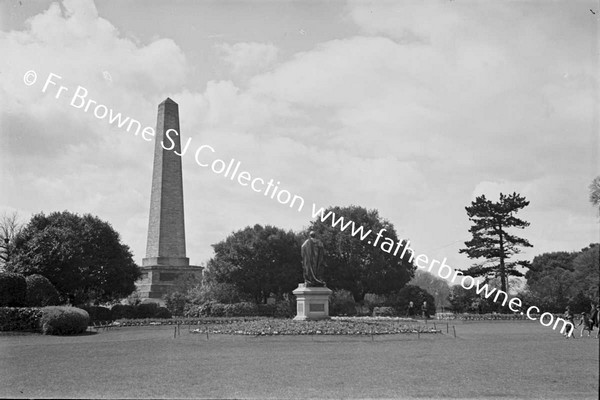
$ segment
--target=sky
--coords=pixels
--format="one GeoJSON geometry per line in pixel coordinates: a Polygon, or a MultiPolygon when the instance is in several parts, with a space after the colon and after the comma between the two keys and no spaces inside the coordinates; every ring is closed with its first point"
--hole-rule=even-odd
{"type": "Polygon", "coordinates": [[[192,264],[201,265],[213,256],[211,245],[252,224],[268,224],[299,232],[311,222],[311,206],[359,206],[374,210],[394,224],[399,237],[410,240],[414,250],[463,270],[474,263],[458,251],[470,237],[466,207],[480,194],[497,201],[500,193],[521,193],[531,204],[518,214],[532,225],[519,233],[535,246],[519,255],[526,260],[548,251],[576,251],[600,239],[598,214],[588,200],[590,183],[600,172],[598,129],[598,6],[596,1],[281,1],[84,1],[66,0],[61,2],[0,0],[0,212],[18,211],[24,223],[34,213],[66,210],[96,215],[113,225],[140,265],[145,254],[154,144],[70,104],[79,85],[88,91],[87,97],[146,126],[155,126],[158,103],[169,97],[179,104],[182,143],[191,138],[191,150],[205,143],[215,149],[215,158],[239,160],[251,176],[280,181],[280,187],[306,200],[303,211],[294,210],[196,164],[192,152],[183,155],[183,168],[187,254],[192,264]],[[43,86],[50,74],[55,85],[43,86]]]}

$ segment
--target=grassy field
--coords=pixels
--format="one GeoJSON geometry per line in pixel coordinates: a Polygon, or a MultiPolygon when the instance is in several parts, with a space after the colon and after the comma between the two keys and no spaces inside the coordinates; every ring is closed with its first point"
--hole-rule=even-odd
{"type": "Polygon", "coordinates": [[[598,399],[599,341],[593,338],[566,340],[558,333],[532,322],[480,322],[456,325],[457,339],[451,335],[388,335],[371,337],[327,336],[256,337],[221,335],[193,335],[182,329],[181,336],[173,339],[173,327],[132,327],[73,337],[0,334],[0,397],[175,398],[491,398],[598,399]]]}

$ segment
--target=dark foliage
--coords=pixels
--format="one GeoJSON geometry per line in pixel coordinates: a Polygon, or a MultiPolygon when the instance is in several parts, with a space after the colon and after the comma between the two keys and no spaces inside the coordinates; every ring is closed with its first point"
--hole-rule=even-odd
{"type": "Polygon", "coordinates": [[[134,282],[139,278],[140,272],[127,245],[122,244],[119,235],[110,224],[88,214],[81,216],[66,211],[53,213],[47,216],[42,213],[34,216],[15,238],[14,248],[7,266],[7,270],[28,275],[39,274],[48,278],[64,299],[73,304],[85,304],[112,301],[129,295],[135,288],[134,282]]]}
{"type": "Polygon", "coordinates": [[[27,301],[26,297],[27,291],[27,284],[24,276],[20,274],[8,272],[0,272],[0,307],[21,307],[26,306],[27,301]]]}
{"type": "Polygon", "coordinates": [[[45,277],[38,274],[26,276],[27,294],[26,292],[27,304],[30,307],[37,307],[54,306],[60,304],[59,293],[49,280],[45,277]]]}

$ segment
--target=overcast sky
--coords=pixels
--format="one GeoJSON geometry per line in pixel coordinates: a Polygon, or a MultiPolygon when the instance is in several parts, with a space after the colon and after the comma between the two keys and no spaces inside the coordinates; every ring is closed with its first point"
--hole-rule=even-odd
{"type": "Polygon", "coordinates": [[[532,225],[519,233],[535,246],[522,255],[526,260],[547,251],[576,251],[599,239],[597,215],[588,200],[588,184],[600,173],[598,130],[598,10],[597,1],[440,1],[347,2],[100,1],[6,1],[0,2],[0,212],[17,210],[25,221],[34,213],[66,210],[93,214],[113,224],[140,264],[145,254],[154,144],[68,104],[78,85],[88,90],[88,98],[140,121],[143,126],[156,126],[157,105],[168,96],[179,104],[182,141],[192,138],[191,150],[208,143],[223,160],[237,159],[253,176],[280,181],[280,187],[304,198],[308,205],[300,213],[197,165],[190,153],[183,157],[187,247],[191,262],[197,265],[212,257],[212,245],[235,231],[257,222],[300,231],[311,220],[310,205],[357,205],[376,210],[394,224],[400,237],[410,239],[414,250],[462,269],[473,262],[457,252],[470,237],[465,207],[481,193],[496,200],[500,192],[518,192],[532,202],[520,215],[532,225]],[[68,90],[56,99],[57,86],[41,92],[49,72],[60,76],[68,90]],[[24,74],[32,69],[39,76],[33,86],[24,85],[24,74]]]}

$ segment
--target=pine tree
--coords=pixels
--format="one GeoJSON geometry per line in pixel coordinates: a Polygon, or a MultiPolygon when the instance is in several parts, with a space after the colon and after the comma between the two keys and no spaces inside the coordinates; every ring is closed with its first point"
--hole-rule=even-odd
{"type": "Polygon", "coordinates": [[[470,259],[484,259],[484,261],[474,265],[465,271],[465,274],[475,277],[499,277],[501,282],[501,290],[507,293],[508,276],[524,276],[517,268],[518,264],[527,268],[529,261],[508,261],[513,255],[521,253],[519,247],[533,247],[527,240],[514,235],[507,231],[511,228],[524,229],[531,224],[514,216],[515,214],[530,203],[525,198],[516,193],[505,195],[501,193],[499,201],[494,203],[483,195],[478,197],[466,209],[469,219],[473,224],[469,230],[472,235],[472,240],[465,242],[467,248],[459,250],[460,254],[465,252],[470,259]]]}

